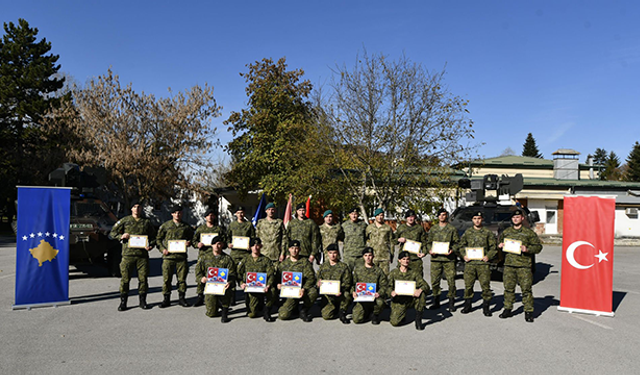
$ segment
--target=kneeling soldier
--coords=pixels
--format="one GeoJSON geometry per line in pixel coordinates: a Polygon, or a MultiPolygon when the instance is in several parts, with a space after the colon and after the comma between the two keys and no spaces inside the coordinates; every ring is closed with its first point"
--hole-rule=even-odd
{"type": "Polygon", "coordinates": [[[324,295],[326,304],[321,311],[323,319],[327,320],[336,318],[336,310],[338,310],[338,314],[340,321],[344,324],[350,323],[346,317],[346,311],[351,303],[351,297],[350,293],[352,284],[352,277],[350,268],[347,264],[339,261],[339,254],[338,245],[334,243],[328,246],[326,250],[329,259],[321,265],[318,272],[318,287],[320,287],[323,280],[335,280],[340,281],[340,290],[338,294],[334,295],[324,295]]]}
{"type": "MultiPolygon", "coordinates": [[[[215,317],[220,316],[218,308],[220,304],[222,307],[221,322],[225,323],[231,321],[228,317],[228,312],[231,301],[231,295],[232,291],[231,286],[237,281],[236,266],[231,257],[223,252],[224,242],[218,235],[212,239],[212,256],[204,258],[202,262],[198,263],[196,272],[202,275],[207,275],[208,268],[224,268],[228,269],[227,283],[225,286],[225,292],[222,296],[207,294],[205,296],[206,315],[210,317],[215,317]]],[[[207,282],[207,276],[203,276],[199,281],[204,284],[207,282]]]]}
{"type": "Polygon", "coordinates": [[[262,315],[266,322],[272,322],[270,311],[276,296],[275,294],[276,288],[273,287],[275,282],[275,271],[272,261],[264,255],[261,254],[262,242],[260,238],[252,238],[250,241],[251,254],[245,257],[238,267],[239,279],[244,280],[240,287],[244,290],[249,283],[258,281],[260,280],[250,279],[247,273],[266,273],[266,280],[260,281],[265,286],[264,293],[245,293],[245,299],[248,315],[251,319],[262,315]]]}
{"type": "MultiPolygon", "coordinates": [[[[300,258],[300,241],[296,240],[292,240],[289,244],[289,257],[279,264],[278,276],[281,281],[283,272],[302,272],[300,298],[287,298],[278,311],[280,320],[286,320],[290,319],[294,311],[299,305],[301,299],[304,305],[300,311],[300,316],[304,322],[311,322],[312,319],[309,310],[311,308],[318,296],[318,291],[316,287],[316,276],[311,262],[307,260],[306,255],[304,260],[300,258]]],[[[279,283],[276,287],[280,290],[283,285],[279,283]]]]}
{"type": "Polygon", "coordinates": [[[422,314],[424,310],[426,297],[430,290],[429,286],[417,269],[408,269],[411,261],[409,252],[403,250],[398,257],[399,266],[390,272],[388,277],[389,283],[389,288],[395,288],[395,281],[415,281],[415,290],[413,296],[403,295],[398,295],[394,289],[391,293],[392,300],[391,309],[390,322],[392,326],[398,326],[404,319],[408,308],[413,307],[416,311],[415,325],[417,330],[423,330],[422,321],[422,314]]]}
{"type": "Polygon", "coordinates": [[[381,268],[374,264],[373,247],[366,247],[363,251],[362,257],[365,265],[356,267],[353,273],[353,281],[352,294],[353,298],[357,298],[356,287],[356,283],[361,283],[376,284],[375,300],[372,302],[356,302],[353,308],[352,317],[353,321],[357,324],[363,322],[367,316],[371,315],[372,324],[377,325],[381,322],[379,316],[385,306],[384,299],[387,295],[388,283],[387,277],[381,268]]]}

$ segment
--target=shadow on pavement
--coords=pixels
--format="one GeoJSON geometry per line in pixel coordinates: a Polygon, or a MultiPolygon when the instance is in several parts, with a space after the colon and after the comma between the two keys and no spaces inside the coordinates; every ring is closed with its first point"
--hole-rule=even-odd
{"type": "Polygon", "coordinates": [[[556,270],[550,270],[555,266],[547,263],[536,263],[536,271],[534,275],[533,285],[535,285],[540,282],[544,280],[548,275],[553,273],[554,274],[558,273],[558,271],[556,270]]]}
{"type": "Polygon", "coordinates": [[[613,306],[612,311],[615,312],[618,308],[623,299],[626,297],[627,293],[625,292],[623,292],[613,291],[613,299],[612,304],[613,306]]]}

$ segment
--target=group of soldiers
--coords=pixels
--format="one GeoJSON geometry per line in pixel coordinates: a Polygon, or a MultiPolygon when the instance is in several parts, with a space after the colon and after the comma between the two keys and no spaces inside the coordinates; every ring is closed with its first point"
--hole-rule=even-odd
{"type": "Polygon", "coordinates": [[[229,321],[229,309],[235,302],[236,288],[244,290],[249,282],[247,274],[264,273],[267,279],[261,293],[245,293],[245,300],[248,317],[262,317],[269,322],[273,321],[271,310],[278,304],[283,274],[301,272],[299,296],[283,298],[278,311],[278,319],[287,320],[298,315],[305,323],[312,320],[309,311],[318,298],[322,281],[339,281],[339,291],[321,295],[321,315],[326,320],[338,318],[343,324],[348,324],[347,312],[357,295],[356,284],[363,283],[376,285],[373,302],[354,302],[351,319],[358,324],[370,319],[373,324],[379,324],[381,311],[389,304],[390,322],[393,326],[401,325],[409,308],[416,310],[415,327],[422,331],[422,315],[431,289],[423,277],[423,257],[430,254],[431,280],[434,297],[430,310],[441,308],[441,281],[444,275],[448,285],[448,311],[456,312],[455,295],[456,260],[458,256],[465,260],[463,315],[471,312],[474,285],[477,279],[482,287],[483,315],[491,316],[490,261],[496,257],[507,241],[510,246],[508,253],[504,247],[504,309],[499,318],[510,318],[512,314],[516,284],[521,288],[526,322],[533,322],[532,272],[531,268],[533,256],[543,250],[539,238],[532,230],[523,226],[524,214],[520,209],[513,212],[512,226],[504,230],[497,239],[491,231],[483,227],[483,214],[480,210],[472,217],[473,225],[460,237],[448,220],[448,212],[441,208],[437,214],[438,221],[427,231],[417,220],[414,210],[405,211],[405,222],[400,224],[395,232],[384,220],[384,210],[375,209],[373,222],[367,225],[359,216],[359,209],[349,210],[349,219],[342,224],[337,222],[331,209],[323,212],[324,223],[319,226],[307,217],[304,203],[296,207],[295,216],[286,227],[277,216],[274,204],[270,203],[265,207],[266,217],[258,221],[255,228],[245,217],[244,207],[238,207],[233,221],[226,230],[218,225],[216,211],[206,211],[205,222],[195,230],[182,220],[182,206],[174,206],[171,210],[172,219],[161,225],[157,233],[149,220],[142,216],[142,206],[137,202],[132,202],[130,215],[118,221],[111,231],[111,237],[123,242],[119,311],[126,311],[132,270],[137,268],[139,305],[143,309],[150,308],[146,301],[148,287],[149,251],[156,247],[162,252],[163,293],[162,309],[170,306],[173,274],[177,275],[178,305],[190,307],[186,300],[188,265],[186,252],[169,252],[168,240],[181,240],[198,249],[198,260],[195,268],[197,299],[194,306],[206,305],[206,316],[219,317],[224,324],[229,321]],[[204,294],[210,269],[228,269],[223,295],[204,294]],[[396,293],[397,282],[414,282],[413,294],[396,293]],[[129,247],[130,236],[148,236],[146,247],[129,247]],[[248,248],[234,248],[235,237],[250,239],[248,248]],[[396,243],[401,245],[396,269],[390,270],[396,243]],[[343,242],[343,253],[339,251],[338,242],[343,242]],[[313,262],[319,263],[318,271],[314,271],[313,262]],[[213,238],[205,242],[203,234],[213,238]],[[512,243],[520,247],[514,251],[512,243]]]}

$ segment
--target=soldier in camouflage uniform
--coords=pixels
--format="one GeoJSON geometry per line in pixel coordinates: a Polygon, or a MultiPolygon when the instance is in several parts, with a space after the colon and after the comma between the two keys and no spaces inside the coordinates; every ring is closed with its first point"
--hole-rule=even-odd
{"type": "Polygon", "coordinates": [[[403,223],[398,226],[394,237],[398,243],[403,244],[408,240],[410,240],[422,243],[422,244],[419,254],[410,253],[410,263],[409,268],[415,269],[421,277],[424,275],[422,258],[425,256],[425,244],[427,240],[427,234],[422,225],[416,221],[416,213],[412,210],[408,210],[405,214],[406,223],[403,223]]]}
{"type": "Polygon", "coordinates": [[[125,311],[127,308],[127,303],[132,269],[137,269],[138,281],[139,307],[146,310],[150,308],[146,302],[146,298],[148,290],[149,258],[148,252],[155,246],[155,239],[156,233],[155,229],[149,220],[142,217],[142,207],[138,201],[133,201],[131,207],[132,215],[124,217],[115,224],[109,234],[110,238],[118,240],[122,242],[122,260],[120,266],[121,273],[120,294],[121,301],[117,311],[125,311]],[[131,235],[142,235],[147,236],[148,243],[146,248],[130,248],[128,241],[131,235]]]}
{"type": "MultiPolygon", "coordinates": [[[[284,320],[290,319],[295,310],[298,308],[300,300],[304,303],[300,311],[300,316],[304,322],[311,322],[312,318],[309,311],[318,297],[318,291],[316,287],[316,276],[311,262],[307,261],[307,258],[300,257],[300,249],[301,243],[297,240],[292,240],[289,244],[289,255],[284,261],[279,264],[278,271],[278,280],[282,280],[282,272],[302,272],[303,276],[301,294],[300,299],[286,298],[279,310],[279,319],[284,320]]],[[[279,283],[277,287],[279,291],[283,285],[279,283]]]]}
{"type": "Polygon", "coordinates": [[[346,264],[338,260],[339,252],[337,244],[332,244],[327,247],[328,257],[325,262],[321,265],[318,271],[318,287],[320,287],[323,280],[335,280],[340,281],[340,292],[336,295],[324,295],[326,304],[321,311],[323,319],[328,320],[336,318],[336,311],[338,311],[338,317],[343,324],[350,324],[346,316],[346,311],[351,303],[352,276],[350,268],[346,264]]]}
{"type": "Polygon", "coordinates": [[[376,283],[376,292],[374,302],[356,302],[353,307],[352,316],[354,323],[358,324],[363,322],[370,314],[372,323],[377,326],[380,322],[380,315],[385,305],[384,300],[388,294],[388,281],[387,277],[381,269],[374,264],[373,247],[366,247],[363,251],[362,257],[364,261],[363,265],[356,268],[353,272],[353,280],[352,295],[355,300],[356,296],[356,283],[376,283]]]}
{"type": "Polygon", "coordinates": [[[349,219],[342,226],[345,236],[343,248],[344,260],[351,269],[355,268],[356,264],[362,265],[361,255],[366,245],[366,232],[367,224],[363,220],[359,220],[359,211],[356,207],[349,211],[349,219]]]}
{"type": "Polygon", "coordinates": [[[373,223],[369,224],[366,230],[367,244],[374,249],[374,262],[387,276],[389,273],[389,265],[393,262],[395,245],[393,240],[394,236],[392,228],[384,222],[384,212],[381,208],[377,208],[374,213],[375,218],[373,223]]]}
{"type": "MultiPolygon", "coordinates": [[[[322,244],[319,229],[315,222],[306,217],[306,207],[304,203],[300,203],[296,208],[296,217],[289,222],[285,232],[285,239],[286,243],[296,240],[300,242],[300,249],[299,256],[308,260],[309,262],[313,262],[318,256],[322,244]]],[[[286,254],[281,254],[280,261],[284,260],[286,254]]]]}
{"type": "MultiPolygon", "coordinates": [[[[244,237],[255,238],[255,230],[251,222],[245,219],[245,207],[239,206],[235,212],[236,220],[230,223],[228,230],[228,235],[229,241],[233,242],[233,237],[244,237]]],[[[231,242],[228,246],[231,250],[230,255],[236,264],[239,264],[246,255],[250,254],[249,249],[234,249],[231,242]]]]}
{"type": "Polygon", "coordinates": [[[264,293],[246,293],[245,300],[248,316],[251,318],[262,316],[266,322],[273,322],[270,311],[277,297],[275,283],[275,270],[272,260],[261,254],[262,242],[260,238],[254,238],[250,240],[251,254],[246,256],[238,266],[238,279],[241,280],[241,288],[244,290],[249,282],[247,273],[250,272],[266,273],[267,280],[261,280],[266,285],[264,293]]]}
{"type": "MultiPolygon", "coordinates": [[[[197,264],[203,261],[205,257],[211,256],[212,250],[211,245],[205,245],[201,240],[201,234],[216,234],[223,242],[226,241],[226,234],[224,229],[217,225],[217,213],[213,210],[208,210],[205,214],[205,223],[199,226],[195,231],[192,243],[196,245],[199,250],[198,255],[198,260],[196,266],[196,271],[198,268],[197,264]]],[[[195,273],[195,279],[197,287],[197,293],[198,297],[194,307],[202,306],[204,303],[204,284],[200,283],[200,279],[206,275],[195,273]]]]}
{"type": "Polygon", "coordinates": [[[504,249],[504,239],[521,241],[521,254],[517,254],[509,252],[504,252],[505,256],[503,279],[504,285],[504,311],[498,316],[504,319],[512,316],[512,310],[515,299],[515,291],[516,285],[519,285],[522,293],[522,300],[524,305],[525,319],[528,322],[533,322],[534,302],[532,291],[533,275],[531,269],[534,255],[541,252],[542,246],[536,233],[532,230],[523,226],[524,216],[522,210],[518,209],[512,214],[512,226],[504,230],[500,236],[498,248],[504,249]]]}
{"type": "Polygon", "coordinates": [[[456,265],[456,254],[454,250],[456,248],[459,237],[457,231],[452,225],[448,223],[448,212],[444,209],[440,209],[437,214],[438,224],[431,227],[429,232],[426,246],[431,256],[431,263],[430,267],[431,277],[431,284],[433,289],[434,301],[430,309],[434,310],[440,307],[441,290],[440,285],[443,273],[444,273],[448,286],[448,295],[449,304],[448,311],[453,312],[456,310],[455,305],[456,285],[455,287],[456,265]],[[448,254],[437,254],[432,251],[432,245],[434,241],[437,242],[444,242],[449,244],[449,250],[448,254]]]}
{"type": "Polygon", "coordinates": [[[416,289],[413,296],[398,295],[394,289],[390,294],[392,298],[391,309],[390,322],[392,326],[398,326],[405,318],[407,309],[413,307],[416,311],[415,324],[416,330],[423,330],[422,321],[422,316],[425,306],[426,297],[430,290],[429,286],[420,274],[414,269],[409,269],[410,261],[410,252],[403,251],[398,254],[398,267],[391,271],[388,277],[390,290],[395,288],[395,281],[415,281],[416,289]]]}
{"type": "Polygon", "coordinates": [[[476,280],[479,280],[482,289],[483,307],[483,314],[488,317],[492,316],[490,309],[490,303],[492,296],[492,292],[490,288],[490,277],[491,273],[488,262],[497,255],[496,239],[493,233],[482,226],[483,214],[479,211],[472,217],[473,226],[465,231],[460,240],[458,246],[458,251],[466,263],[464,273],[465,290],[464,295],[465,303],[461,313],[466,314],[470,312],[472,307],[473,288],[476,280]],[[467,248],[483,248],[484,257],[480,260],[472,260],[467,257],[467,248]]]}
{"type": "MultiPolygon", "coordinates": [[[[205,257],[203,261],[197,264],[196,273],[203,275],[208,275],[209,268],[224,268],[228,269],[227,283],[225,287],[225,294],[221,296],[210,294],[205,295],[206,316],[211,317],[216,317],[221,316],[221,322],[226,323],[230,321],[228,314],[231,298],[232,290],[231,286],[237,282],[236,265],[231,257],[222,251],[225,244],[221,237],[214,237],[212,241],[212,252],[211,256],[205,257]],[[222,305],[222,312],[220,316],[218,307],[222,305]]],[[[205,285],[207,281],[207,276],[203,276],[198,282],[205,285]]]]}
{"type": "MultiPolygon", "coordinates": [[[[334,216],[332,210],[328,210],[323,213],[324,222],[319,228],[322,240],[322,244],[324,259],[328,259],[328,255],[326,250],[329,245],[333,244],[337,244],[344,241],[344,231],[340,223],[334,222],[334,216]]],[[[338,260],[342,259],[341,258],[340,254],[338,254],[338,260]]]]}
{"type": "Polygon", "coordinates": [[[279,261],[279,257],[286,253],[286,247],[283,241],[284,233],[285,230],[282,219],[276,218],[276,211],[274,203],[269,203],[265,209],[267,216],[265,218],[258,220],[256,227],[256,236],[262,240],[263,246],[261,253],[268,258],[275,264],[279,261]]]}
{"type": "Polygon", "coordinates": [[[174,206],[171,210],[172,219],[162,224],[158,230],[157,239],[157,245],[163,256],[162,270],[163,274],[163,286],[162,291],[164,298],[160,307],[163,308],[170,306],[171,284],[174,272],[177,276],[177,284],[179,295],[179,304],[184,307],[189,306],[185,299],[185,295],[187,287],[186,280],[188,269],[187,253],[169,253],[168,248],[168,240],[183,240],[187,241],[185,246],[189,247],[193,236],[193,231],[192,227],[182,221],[182,206],[174,206]]]}

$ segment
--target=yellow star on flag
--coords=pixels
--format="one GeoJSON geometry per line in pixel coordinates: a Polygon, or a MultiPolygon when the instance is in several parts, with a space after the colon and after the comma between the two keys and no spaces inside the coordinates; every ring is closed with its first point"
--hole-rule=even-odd
{"type": "Polygon", "coordinates": [[[261,281],[264,279],[261,275],[259,278],[260,282],[261,281]]]}
{"type": "Polygon", "coordinates": [[[221,274],[219,275],[224,276],[225,274],[225,272],[223,271],[219,273],[221,274]]]}

